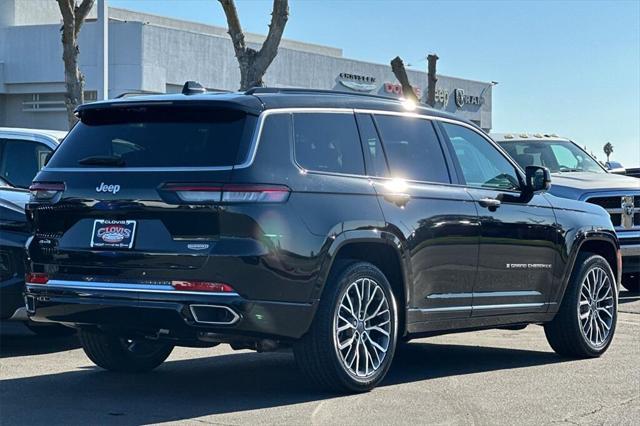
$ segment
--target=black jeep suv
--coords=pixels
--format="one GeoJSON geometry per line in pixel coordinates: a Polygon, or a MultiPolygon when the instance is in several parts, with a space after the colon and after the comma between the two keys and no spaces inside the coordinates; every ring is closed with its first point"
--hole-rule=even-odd
{"type": "Polygon", "coordinates": [[[165,361],[174,346],[211,346],[221,343],[264,351],[292,347],[300,368],[322,386],[344,391],[365,391],[377,385],[386,374],[399,341],[446,332],[500,327],[518,328],[530,323],[543,324],[550,344],[558,354],[593,358],[604,353],[614,337],[621,255],[610,217],[602,207],[547,195],[549,171],[534,165],[523,171],[484,132],[457,117],[404,102],[370,96],[294,89],[255,89],[242,93],[196,93],[186,84],[183,94],[143,96],[88,104],[77,109],[80,120],[33,183],[28,215],[36,232],[28,243],[27,308],[34,321],[54,321],[78,328],[83,348],[93,363],[112,371],[148,371],[165,361]]]}

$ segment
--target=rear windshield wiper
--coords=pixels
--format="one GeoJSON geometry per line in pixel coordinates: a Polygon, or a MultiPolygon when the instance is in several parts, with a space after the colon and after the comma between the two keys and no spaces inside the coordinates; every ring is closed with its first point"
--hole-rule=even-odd
{"type": "Polygon", "coordinates": [[[97,155],[95,156],[90,156],[79,160],[78,163],[82,165],[93,165],[116,166],[124,166],[125,162],[121,156],[111,155],[97,155]]]}

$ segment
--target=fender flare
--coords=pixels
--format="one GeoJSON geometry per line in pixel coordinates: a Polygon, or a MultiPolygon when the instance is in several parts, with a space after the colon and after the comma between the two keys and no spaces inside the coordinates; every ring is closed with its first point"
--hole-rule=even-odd
{"type": "Polygon", "coordinates": [[[410,263],[402,240],[395,234],[386,230],[372,229],[364,230],[352,230],[344,231],[328,239],[329,246],[326,250],[318,276],[318,281],[314,290],[313,298],[319,300],[321,297],[330,272],[334,265],[337,255],[341,249],[347,245],[357,243],[370,243],[387,245],[393,248],[397,255],[400,262],[402,282],[405,298],[403,302],[405,309],[409,306],[409,301],[412,293],[410,289],[411,275],[410,263]]]}
{"type": "MultiPolygon", "coordinates": [[[[557,312],[566,292],[570,279],[575,267],[575,263],[581,250],[585,243],[592,241],[602,241],[610,244],[615,253],[619,252],[619,243],[614,231],[604,229],[582,228],[576,232],[570,246],[570,250],[568,254],[566,267],[561,279],[561,286],[554,300],[550,300],[550,312],[557,312]]],[[[617,271],[615,279],[618,284],[620,282],[621,268],[616,266],[617,271]]]]}

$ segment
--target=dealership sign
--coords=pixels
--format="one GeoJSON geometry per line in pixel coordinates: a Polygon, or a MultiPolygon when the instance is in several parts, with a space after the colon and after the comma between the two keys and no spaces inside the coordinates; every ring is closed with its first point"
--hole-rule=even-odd
{"type": "MultiPolygon", "coordinates": [[[[396,83],[386,82],[384,85],[384,91],[387,93],[396,95],[401,96],[403,96],[403,90],[401,85],[396,83]]],[[[420,99],[422,95],[422,92],[420,88],[414,87],[414,92],[417,98],[420,99]]]]}
{"type": "MultiPolygon", "coordinates": [[[[457,109],[461,109],[466,105],[481,105],[484,100],[481,96],[471,95],[465,94],[464,89],[456,88],[453,92],[454,99],[457,109]]],[[[435,100],[436,104],[441,104],[445,106],[449,104],[450,94],[448,90],[440,88],[436,88],[435,95],[435,100]]],[[[386,93],[399,96],[403,96],[402,86],[399,83],[385,82],[383,87],[386,93]]],[[[414,86],[414,90],[418,99],[422,98],[422,90],[414,86]]]]}
{"type": "Polygon", "coordinates": [[[355,91],[366,92],[370,92],[376,89],[377,86],[375,77],[354,74],[346,73],[340,73],[338,77],[338,82],[344,86],[350,89],[355,91]]]}
{"type": "Polygon", "coordinates": [[[463,106],[467,104],[472,105],[479,105],[483,102],[481,96],[469,95],[464,94],[464,89],[455,88],[454,91],[454,97],[456,105],[459,109],[465,107],[463,106]]]}

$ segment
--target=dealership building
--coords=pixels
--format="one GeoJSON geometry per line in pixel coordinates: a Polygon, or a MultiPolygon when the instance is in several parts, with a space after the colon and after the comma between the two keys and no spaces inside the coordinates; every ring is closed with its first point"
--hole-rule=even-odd
{"type": "MultiPolygon", "coordinates": [[[[79,41],[81,70],[85,76],[85,101],[107,99],[126,93],[178,93],[186,80],[196,80],[211,90],[236,90],[239,86],[239,71],[231,42],[224,28],[109,7],[105,0],[99,0],[81,30],[79,41]]],[[[67,129],[64,101],[64,77],[60,36],[61,16],[56,2],[52,0],[0,0],[0,127],[17,127],[67,129]]],[[[402,91],[389,66],[344,58],[340,48],[319,45],[283,39],[278,54],[264,78],[267,86],[327,89],[399,97],[402,91]]],[[[458,115],[472,121],[487,131],[492,127],[492,83],[438,75],[435,107],[458,115]]],[[[427,73],[408,69],[409,78],[422,101],[426,99],[427,73]]],[[[265,36],[247,33],[246,38],[252,46],[259,46],[265,36]]]]}

